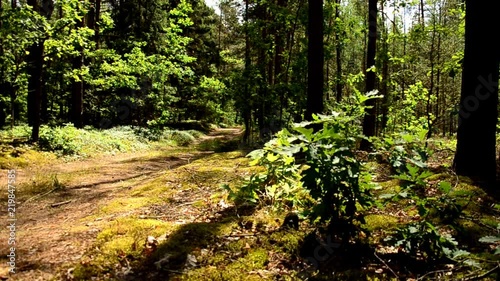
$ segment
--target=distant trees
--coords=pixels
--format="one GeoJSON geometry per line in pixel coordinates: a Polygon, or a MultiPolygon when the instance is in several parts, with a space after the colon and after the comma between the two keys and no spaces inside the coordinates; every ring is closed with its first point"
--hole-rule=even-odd
{"type": "MultiPolygon", "coordinates": [[[[201,0],[134,0],[128,1],[74,0],[30,0],[26,3],[2,0],[0,9],[0,125],[28,122],[33,128],[32,138],[35,142],[41,124],[60,125],[71,121],[77,127],[88,125],[103,128],[119,125],[166,126],[174,122],[192,119],[218,123],[238,123],[246,126],[245,140],[252,142],[265,140],[290,123],[311,119],[312,114],[351,106],[357,94],[375,90],[384,95],[383,99],[369,99],[370,107],[362,123],[365,136],[376,136],[398,132],[418,133],[427,130],[427,136],[452,136],[459,130],[455,167],[458,173],[492,181],[493,173],[497,94],[498,46],[487,31],[499,28],[491,11],[479,4],[467,1],[467,27],[463,0],[406,1],[296,0],[220,0],[218,14],[201,0]],[[462,77],[462,65],[464,70],[462,89],[457,81],[462,77]],[[467,34],[464,57],[464,35],[466,30],[467,34]]],[[[360,146],[367,150],[370,144],[364,141],[360,146]]]]}
{"type": "Polygon", "coordinates": [[[500,45],[492,30],[499,30],[500,26],[496,17],[497,11],[488,5],[477,1],[467,0],[466,5],[465,32],[465,47],[460,105],[458,120],[457,147],[454,162],[454,168],[457,174],[471,177],[487,186],[495,187],[496,173],[496,128],[498,120],[498,88],[500,53],[500,45]]]}

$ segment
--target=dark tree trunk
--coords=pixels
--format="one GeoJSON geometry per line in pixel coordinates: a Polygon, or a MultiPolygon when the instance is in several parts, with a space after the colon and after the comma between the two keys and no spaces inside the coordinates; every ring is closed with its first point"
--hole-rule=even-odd
{"type": "MultiPolygon", "coordinates": [[[[366,58],[366,67],[370,68],[375,65],[376,48],[377,30],[377,0],[369,0],[368,30],[368,38],[366,58]]],[[[363,134],[368,137],[375,136],[376,116],[375,99],[371,99],[367,101],[366,105],[370,107],[366,112],[363,123],[363,134]]],[[[369,92],[375,90],[376,74],[374,71],[367,71],[365,81],[365,92],[369,92]]],[[[365,150],[371,149],[371,145],[368,141],[363,139],[360,149],[365,150]]]]}
{"type": "MultiPolygon", "coordinates": [[[[72,95],[71,120],[75,127],[79,128],[83,128],[83,101],[84,85],[82,78],[81,76],[79,81],[73,81],[72,88],[72,95]]],[[[73,69],[81,69],[83,65],[83,53],[79,56],[73,59],[73,69]]]]}
{"type": "MultiPolygon", "coordinates": [[[[249,18],[249,4],[247,0],[245,2],[245,71],[246,75],[244,76],[247,78],[249,73],[251,64],[250,57],[250,49],[248,20],[249,18]]],[[[242,112],[245,129],[243,140],[244,142],[248,143],[251,132],[251,107],[246,103],[242,103],[242,112]]],[[[245,98],[249,98],[250,94],[248,83],[245,80],[244,92],[245,90],[245,98]]]]}
{"type": "MultiPolygon", "coordinates": [[[[31,141],[36,142],[39,138],[39,129],[41,121],[40,118],[42,93],[43,81],[42,83],[43,65],[44,41],[43,39],[38,42],[30,46],[28,58],[28,73],[29,77],[28,82],[28,122],[32,127],[31,141]]],[[[53,2],[50,0],[42,0],[41,7],[36,0],[28,0],[27,4],[33,8],[32,9],[49,20],[53,10],[53,2]]]]}
{"type": "Polygon", "coordinates": [[[306,120],[312,120],[312,114],[323,113],[323,95],[324,73],[323,66],[324,68],[323,31],[323,0],[309,0],[308,23],[308,86],[307,99],[306,114],[305,116],[306,120]]]}
{"type": "Polygon", "coordinates": [[[42,75],[43,59],[44,41],[37,43],[33,44],[29,49],[28,64],[28,72],[29,76],[28,83],[28,97],[27,101],[28,113],[28,123],[32,128],[31,141],[35,142],[38,141],[39,136],[40,118],[41,105],[42,87],[42,75]]]}
{"type": "Polygon", "coordinates": [[[498,101],[499,53],[500,46],[496,37],[492,35],[491,30],[498,30],[497,6],[487,5],[478,1],[466,0],[465,48],[459,116],[458,122],[457,145],[454,161],[454,168],[457,174],[470,177],[478,182],[483,186],[495,186],[496,168],[495,149],[496,141],[495,136],[498,113],[498,101]]]}
{"type": "MultiPolygon", "coordinates": [[[[283,62],[282,58],[284,50],[284,38],[283,36],[284,30],[277,28],[275,35],[275,42],[276,46],[275,55],[274,80],[275,84],[279,85],[278,89],[279,93],[280,106],[279,113],[279,127],[281,128],[282,121],[283,117],[283,112],[285,96],[285,93],[281,84],[283,77],[283,62]]],[[[286,8],[286,0],[277,0],[277,4],[280,9],[286,8]]]]}
{"type": "MultiPolygon", "coordinates": [[[[383,37],[381,57],[382,61],[382,79],[380,87],[380,94],[383,95],[381,107],[381,111],[382,117],[380,126],[381,130],[380,131],[384,132],[386,128],[388,120],[389,100],[389,91],[388,87],[389,81],[389,56],[388,35],[389,31],[387,30],[390,28],[385,25],[386,21],[383,10],[381,12],[382,16],[383,37]]],[[[381,8],[383,9],[383,4],[381,8]]]]}
{"type": "MultiPolygon", "coordinates": [[[[342,44],[340,41],[339,31],[335,32],[336,48],[335,46],[336,52],[336,65],[337,69],[336,76],[336,101],[339,102],[341,101],[343,95],[342,92],[343,87],[342,74],[342,44]]],[[[339,20],[340,16],[340,4],[341,6],[340,0],[336,0],[335,13],[335,17],[337,21],[339,20]]]]}

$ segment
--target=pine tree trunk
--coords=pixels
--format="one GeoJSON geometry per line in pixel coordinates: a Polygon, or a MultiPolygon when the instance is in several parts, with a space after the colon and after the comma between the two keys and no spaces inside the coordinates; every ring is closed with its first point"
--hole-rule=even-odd
{"type": "MultiPolygon", "coordinates": [[[[366,67],[369,68],[375,65],[376,48],[377,30],[377,0],[369,0],[368,30],[368,42],[366,58],[366,67]]],[[[363,123],[363,134],[368,137],[375,136],[376,116],[375,99],[371,99],[367,101],[366,105],[372,107],[366,110],[363,123]]],[[[367,71],[365,81],[365,92],[367,93],[375,90],[376,77],[376,73],[373,71],[367,71]]],[[[363,139],[361,143],[360,149],[365,150],[371,150],[371,144],[367,141],[363,139]]]]}
{"type": "Polygon", "coordinates": [[[324,65],[323,34],[323,1],[319,0],[309,0],[308,36],[309,34],[308,43],[308,82],[307,103],[306,114],[305,116],[306,120],[312,120],[312,114],[323,112],[323,92],[324,74],[323,69],[324,65]]]}
{"type": "Polygon", "coordinates": [[[496,170],[496,133],[495,135],[498,115],[498,100],[499,52],[500,46],[496,37],[492,35],[491,30],[498,30],[497,9],[492,5],[487,5],[478,1],[466,0],[466,9],[465,46],[459,117],[458,122],[457,145],[454,163],[454,168],[457,174],[470,177],[478,182],[483,186],[495,186],[496,170]]]}

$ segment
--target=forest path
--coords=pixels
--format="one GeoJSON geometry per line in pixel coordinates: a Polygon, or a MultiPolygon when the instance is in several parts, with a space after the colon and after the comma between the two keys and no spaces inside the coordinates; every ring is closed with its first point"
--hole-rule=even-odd
{"type": "MultiPolygon", "coordinates": [[[[86,250],[93,244],[100,229],[100,224],[115,219],[120,215],[103,215],[102,209],[113,200],[124,196],[125,192],[138,185],[143,185],[155,180],[168,170],[173,169],[214,153],[213,151],[207,151],[205,144],[215,141],[227,141],[237,139],[243,131],[239,128],[228,128],[216,130],[198,139],[188,147],[163,147],[159,146],[149,150],[131,153],[122,153],[115,155],[103,155],[98,157],[64,163],[60,160],[41,166],[30,166],[16,170],[16,185],[30,185],[29,181],[44,179],[53,187],[62,187],[50,193],[28,201],[20,200],[15,211],[15,234],[16,274],[8,275],[7,255],[11,246],[7,242],[10,233],[8,227],[1,227],[0,234],[3,240],[0,244],[0,280],[45,280],[49,280],[55,277],[56,270],[65,264],[79,261],[86,250]],[[89,217],[95,217],[94,222],[88,222],[89,217]]],[[[7,170],[2,170],[0,182],[7,183],[7,170]]],[[[7,219],[7,206],[0,210],[0,216],[7,219]]],[[[129,213],[124,212],[119,214],[126,217],[129,213]]]]}

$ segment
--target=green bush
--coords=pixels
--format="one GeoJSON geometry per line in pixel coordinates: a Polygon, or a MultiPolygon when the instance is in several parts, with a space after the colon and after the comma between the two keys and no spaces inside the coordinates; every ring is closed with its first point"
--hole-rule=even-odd
{"type": "Polygon", "coordinates": [[[196,130],[188,130],[187,132],[191,135],[196,138],[199,138],[205,135],[203,132],[196,130]]]}
{"type": "Polygon", "coordinates": [[[133,151],[145,148],[149,145],[141,137],[137,136],[134,128],[129,126],[117,127],[107,130],[98,130],[87,127],[84,129],[78,129],[69,123],[62,127],[54,127],[42,126],[40,129],[40,135],[38,145],[41,150],[54,151],[62,155],[79,155],[84,156],[95,153],[102,152],[129,151],[133,151]]]}
{"type": "Polygon", "coordinates": [[[69,155],[76,154],[81,151],[81,141],[79,142],[78,140],[81,136],[81,132],[76,128],[69,124],[67,124],[63,127],[59,127],[51,128],[47,126],[41,126],[40,131],[38,145],[43,150],[52,151],[56,151],[60,152],[64,155],[69,155]]]}
{"type": "Polygon", "coordinates": [[[423,221],[409,224],[396,230],[393,235],[385,239],[388,242],[398,248],[411,257],[417,259],[418,257],[422,257],[432,261],[436,261],[445,257],[453,260],[470,254],[466,251],[458,249],[458,244],[452,236],[444,232],[440,232],[439,229],[432,225],[431,222],[423,221]]]}
{"type": "MultiPolygon", "coordinates": [[[[96,153],[109,152],[118,152],[135,151],[147,148],[152,142],[161,140],[172,141],[175,145],[184,146],[191,144],[195,139],[205,135],[201,132],[196,130],[183,131],[171,130],[162,131],[156,128],[148,128],[133,126],[120,126],[105,130],[100,130],[87,126],[83,129],[76,128],[71,124],[66,124],[62,126],[53,127],[44,125],[40,127],[38,146],[40,150],[57,152],[60,155],[71,155],[88,156],[96,153]]],[[[0,136],[7,138],[22,138],[29,139],[31,132],[31,128],[26,125],[21,126],[17,126],[12,130],[8,130],[0,131],[0,136]]]]}
{"type": "Polygon", "coordinates": [[[0,137],[3,138],[28,139],[31,135],[31,128],[27,124],[23,124],[23,125],[14,126],[12,130],[9,128],[0,131],[0,137]]]}
{"type": "Polygon", "coordinates": [[[328,116],[322,115],[314,116],[314,121],[296,124],[292,127],[293,131],[283,130],[278,133],[275,138],[265,144],[264,148],[252,152],[248,155],[253,159],[252,164],[257,164],[264,167],[265,171],[252,177],[242,187],[239,192],[240,197],[246,197],[250,201],[256,201],[285,204],[290,203],[295,207],[304,198],[310,198],[309,202],[303,201],[303,214],[308,216],[313,222],[328,222],[331,227],[341,224],[346,226],[340,235],[347,239],[354,234],[355,222],[364,222],[361,211],[372,204],[369,192],[372,186],[368,173],[364,172],[356,154],[357,145],[362,137],[361,132],[361,121],[365,111],[364,102],[371,98],[376,98],[372,93],[366,96],[359,94],[357,105],[340,112],[335,112],[328,116]],[[302,196],[302,191],[306,192],[308,196],[302,196]]]}
{"type": "Polygon", "coordinates": [[[164,133],[164,137],[166,140],[170,140],[174,141],[177,145],[182,146],[186,146],[194,142],[195,138],[195,137],[190,134],[186,131],[178,131],[175,130],[171,131],[167,131],[164,133]]]}

